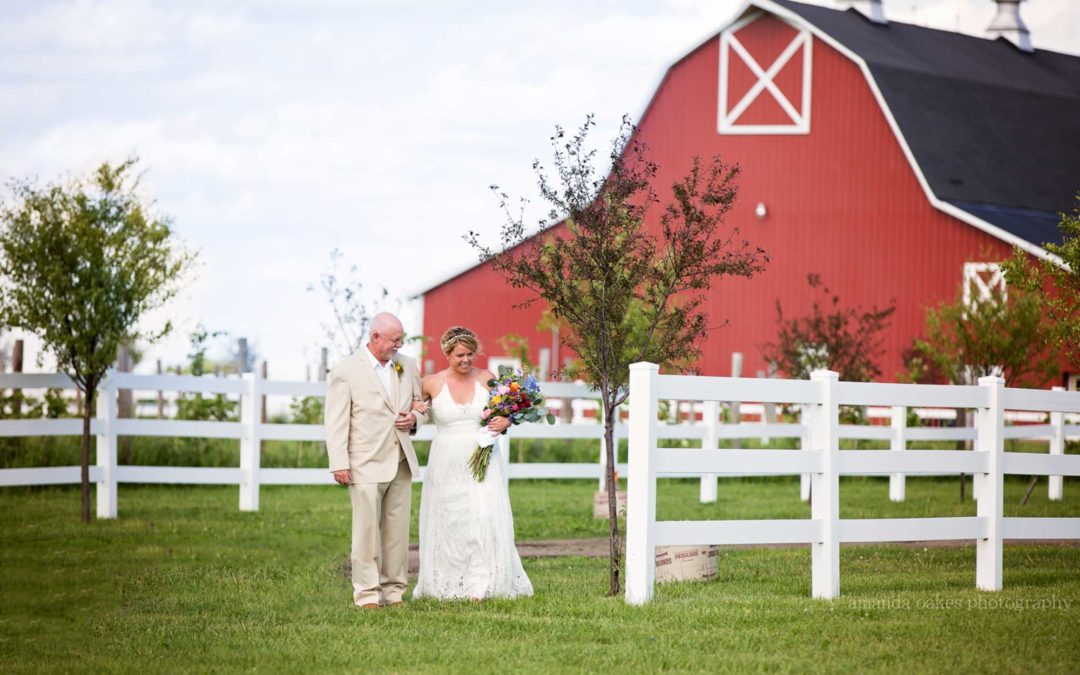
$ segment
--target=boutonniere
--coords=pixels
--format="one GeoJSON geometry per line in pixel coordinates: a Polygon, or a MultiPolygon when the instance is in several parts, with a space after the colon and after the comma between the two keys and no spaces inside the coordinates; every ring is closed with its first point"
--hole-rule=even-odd
{"type": "Polygon", "coordinates": [[[397,374],[399,381],[403,375],[404,369],[400,362],[396,359],[392,361],[392,365],[394,370],[397,374]]]}

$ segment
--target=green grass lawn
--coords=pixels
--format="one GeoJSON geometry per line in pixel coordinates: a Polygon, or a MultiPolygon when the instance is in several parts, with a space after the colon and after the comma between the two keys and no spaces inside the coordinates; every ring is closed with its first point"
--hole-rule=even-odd
{"type": "MultiPolygon", "coordinates": [[[[343,565],[347,549],[349,511],[345,492],[331,487],[264,487],[260,513],[239,513],[236,487],[120,486],[120,519],[78,524],[78,491],[72,488],[0,489],[0,671],[389,671],[393,672],[620,671],[959,671],[1072,672],[1080,658],[1080,548],[1030,545],[1006,547],[1004,592],[992,594],[974,590],[975,547],[854,546],[842,548],[842,597],[830,602],[810,599],[810,554],[807,548],[723,550],[716,581],[658,586],[655,602],[640,609],[606,596],[606,560],[563,558],[524,561],[538,593],[535,598],[474,604],[425,601],[375,613],[353,609],[343,565]]],[[[663,481],[657,502],[660,519],[809,517],[794,480],[722,480],[718,504],[698,505],[695,482],[663,481]]],[[[590,519],[593,483],[581,481],[511,483],[519,540],[603,536],[606,523],[590,519]]],[[[972,501],[960,503],[956,479],[910,479],[906,503],[889,504],[885,480],[845,479],[840,489],[844,517],[903,517],[975,514],[972,501]]],[[[1066,482],[1064,503],[1048,503],[1043,481],[1026,506],[1017,505],[1027,482],[1016,478],[1006,484],[1007,515],[1080,516],[1080,481],[1066,482]]]]}

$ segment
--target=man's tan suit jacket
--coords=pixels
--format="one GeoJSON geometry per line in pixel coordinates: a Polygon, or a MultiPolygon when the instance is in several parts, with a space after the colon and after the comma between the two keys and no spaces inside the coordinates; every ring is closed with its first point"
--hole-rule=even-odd
{"type": "MultiPolygon", "coordinates": [[[[350,469],[350,482],[354,484],[383,483],[393,481],[403,452],[414,477],[418,475],[418,465],[411,438],[413,431],[399,431],[394,425],[399,412],[409,412],[414,399],[421,399],[421,381],[415,362],[410,358],[398,355],[393,358],[401,367],[401,373],[391,373],[391,393],[387,394],[366,353],[367,347],[363,345],[357,352],[339,363],[330,371],[328,390],[325,402],[325,424],[330,471],[350,469]]],[[[426,415],[415,413],[418,427],[426,422],[426,415]]]]}

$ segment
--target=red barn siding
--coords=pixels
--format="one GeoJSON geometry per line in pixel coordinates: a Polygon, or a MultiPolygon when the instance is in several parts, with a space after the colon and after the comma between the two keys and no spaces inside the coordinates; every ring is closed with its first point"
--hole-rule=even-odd
{"type": "MultiPolygon", "coordinates": [[[[656,184],[664,199],[672,182],[686,173],[693,155],[717,155],[742,165],[739,201],[726,220],[754,245],[763,247],[772,259],[767,271],[752,279],[720,279],[708,293],[707,308],[714,325],[728,320],[729,326],[710,332],[700,366],[704,374],[728,374],[732,351],[745,353],[744,374],[766,368],[760,348],[776,336],[775,303],[778,299],[789,316],[808,312],[812,297],[805,276],[816,272],[845,305],[884,305],[895,299],[898,307],[879,359],[884,379],[893,379],[901,367],[900,352],[922,331],[926,307],[954,298],[961,282],[963,262],[1004,259],[1011,251],[1004,243],[931,207],[858,66],[816,38],[813,43],[812,106],[809,135],[719,135],[717,131],[719,40],[711,40],[671,68],[640,123],[639,138],[649,145],[652,158],[661,165],[656,184]],[[769,214],[763,221],[753,216],[756,203],[764,202],[769,214]]],[[[462,323],[477,329],[490,354],[498,354],[497,338],[510,332],[528,336],[533,358],[552,338],[535,330],[541,309],[509,310],[528,295],[507,287],[485,266],[474,269],[424,294],[424,333],[436,339],[449,324],[462,323]]],[[[766,70],[792,33],[790,27],[768,16],[744,28],[737,36],[766,70]]],[[[797,83],[802,61],[794,60],[777,80],[798,108],[797,83]]],[[[436,341],[428,349],[437,353],[436,341]]]]}
{"type": "Polygon", "coordinates": [[[512,288],[495,275],[488,266],[477,266],[447,283],[424,293],[423,335],[428,336],[425,359],[433,359],[436,371],[446,366],[439,347],[439,338],[446,329],[455,325],[464,325],[475,331],[481,340],[484,353],[478,365],[486,368],[487,356],[504,354],[498,339],[511,333],[528,337],[530,350],[536,360],[539,347],[550,346],[551,334],[537,335],[536,327],[543,309],[540,303],[528,308],[511,309],[530,298],[527,292],[512,288]]]}

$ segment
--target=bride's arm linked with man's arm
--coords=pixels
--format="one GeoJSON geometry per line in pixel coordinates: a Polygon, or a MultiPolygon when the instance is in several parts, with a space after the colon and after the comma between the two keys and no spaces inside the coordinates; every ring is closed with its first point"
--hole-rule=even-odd
{"type": "Polygon", "coordinates": [[[410,434],[414,435],[420,427],[429,422],[429,418],[430,406],[424,403],[424,395],[421,378],[419,372],[419,366],[418,362],[409,360],[412,364],[410,381],[411,379],[412,399],[410,410],[415,419],[415,425],[410,429],[410,434]]]}

